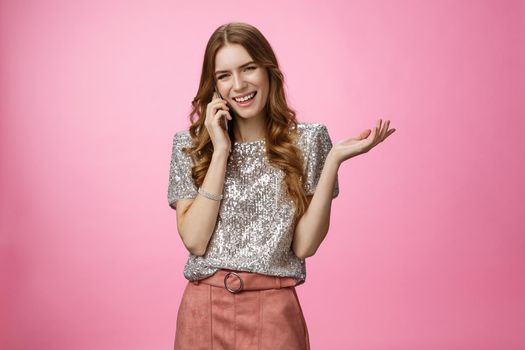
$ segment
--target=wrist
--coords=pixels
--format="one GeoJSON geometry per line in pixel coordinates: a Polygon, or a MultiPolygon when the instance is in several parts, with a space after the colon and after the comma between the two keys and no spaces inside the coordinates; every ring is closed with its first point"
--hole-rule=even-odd
{"type": "Polygon", "coordinates": [[[227,161],[227,160],[229,156],[230,152],[226,150],[214,150],[214,152],[212,154],[212,161],[215,159],[219,161],[227,161]]]}
{"type": "Polygon", "coordinates": [[[329,151],[325,163],[328,163],[334,165],[337,169],[341,165],[342,161],[339,156],[333,148],[329,151]]]}

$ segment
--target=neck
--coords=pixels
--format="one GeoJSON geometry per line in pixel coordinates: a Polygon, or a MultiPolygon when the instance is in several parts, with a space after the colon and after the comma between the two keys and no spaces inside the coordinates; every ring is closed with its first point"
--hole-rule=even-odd
{"type": "Polygon", "coordinates": [[[256,117],[246,119],[241,117],[236,118],[233,131],[236,141],[241,142],[248,142],[265,138],[265,133],[266,123],[264,114],[256,117]]]}

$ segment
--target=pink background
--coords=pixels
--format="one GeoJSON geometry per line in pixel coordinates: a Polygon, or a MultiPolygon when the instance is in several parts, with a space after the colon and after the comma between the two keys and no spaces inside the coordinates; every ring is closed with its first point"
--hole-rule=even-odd
{"type": "Polygon", "coordinates": [[[0,77],[1,228],[0,245],[1,349],[172,349],[176,314],[185,283],[182,270],[188,254],[176,230],[175,212],[168,207],[166,196],[172,134],[187,127],[191,100],[197,89],[205,44],[214,28],[228,21],[244,21],[257,26],[273,45],[285,76],[289,100],[301,121],[326,123],[334,142],[374,126],[378,117],[389,119],[396,132],[376,149],[342,164],[339,174],[341,194],[333,203],[331,230],[317,254],[307,260],[307,283],[297,288],[309,328],[312,349],[478,349],[525,349],[524,167],[525,151],[524,1],[326,1],[308,4],[297,1],[205,1],[185,2],[137,1],[11,1],[0,2],[0,77]]]}

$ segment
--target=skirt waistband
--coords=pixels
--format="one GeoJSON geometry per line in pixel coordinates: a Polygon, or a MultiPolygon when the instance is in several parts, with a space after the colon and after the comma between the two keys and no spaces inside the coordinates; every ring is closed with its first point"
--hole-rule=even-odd
{"type": "Polygon", "coordinates": [[[294,286],[298,283],[293,277],[285,277],[265,275],[257,273],[224,269],[220,269],[211,276],[201,280],[194,281],[190,282],[197,285],[203,283],[218,287],[224,288],[233,293],[238,293],[244,290],[254,290],[277,289],[294,286]]]}

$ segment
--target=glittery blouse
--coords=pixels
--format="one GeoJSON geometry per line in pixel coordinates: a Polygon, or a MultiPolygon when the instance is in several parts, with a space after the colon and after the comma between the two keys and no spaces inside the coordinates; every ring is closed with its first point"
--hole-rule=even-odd
{"type": "MultiPolygon", "coordinates": [[[[305,259],[298,258],[294,253],[291,245],[295,228],[293,219],[296,208],[294,203],[286,196],[282,184],[285,172],[269,164],[265,152],[265,139],[245,142],[234,142],[227,163],[223,195],[218,214],[216,225],[204,255],[197,256],[190,253],[184,269],[184,277],[190,281],[200,280],[212,275],[221,268],[294,278],[298,285],[304,283],[306,276],[305,259]]],[[[325,124],[317,123],[297,123],[298,136],[295,142],[302,152],[304,161],[304,177],[303,184],[306,195],[313,195],[328,153],[333,145],[325,124]]],[[[174,135],[170,167],[168,193],[168,204],[176,210],[176,200],[186,198],[195,198],[198,192],[191,176],[192,159],[181,151],[181,147],[191,147],[191,138],[188,130],[178,132],[174,135]]],[[[337,197],[340,191],[337,178],[331,198],[337,197]]]]}

